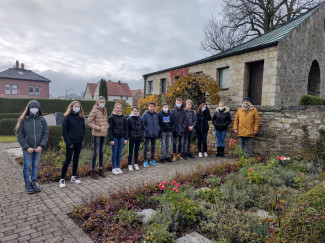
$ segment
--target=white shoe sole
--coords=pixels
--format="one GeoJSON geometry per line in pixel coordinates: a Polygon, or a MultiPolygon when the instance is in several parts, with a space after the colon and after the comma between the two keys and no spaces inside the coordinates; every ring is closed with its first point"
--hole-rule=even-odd
{"type": "Polygon", "coordinates": [[[66,187],[65,183],[64,185],[59,185],[60,188],[65,188],[66,187]]]}

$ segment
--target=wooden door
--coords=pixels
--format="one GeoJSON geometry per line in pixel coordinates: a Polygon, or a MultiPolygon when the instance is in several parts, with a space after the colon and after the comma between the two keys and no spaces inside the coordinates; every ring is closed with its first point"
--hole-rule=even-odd
{"type": "Polygon", "coordinates": [[[249,64],[249,68],[250,72],[249,77],[249,86],[248,97],[252,100],[252,104],[255,105],[261,105],[262,95],[263,72],[264,68],[264,61],[260,61],[258,62],[254,62],[249,64]]]}

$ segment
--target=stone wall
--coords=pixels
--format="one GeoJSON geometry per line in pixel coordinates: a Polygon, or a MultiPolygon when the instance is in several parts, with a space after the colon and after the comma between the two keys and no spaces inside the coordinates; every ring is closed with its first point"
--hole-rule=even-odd
{"type": "MultiPolygon", "coordinates": [[[[295,106],[291,107],[257,107],[260,117],[260,128],[258,133],[253,140],[253,152],[259,154],[271,155],[273,154],[290,155],[288,156],[297,155],[302,155],[304,152],[303,142],[304,135],[303,126],[306,126],[309,132],[311,141],[315,143],[319,137],[319,130],[325,130],[325,106],[295,106]]],[[[216,151],[216,146],[215,131],[211,122],[208,137],[208,151],[216,151]]],[[[238,139],[238,135],[233,132],[233,123],[228,127],[228,131],[226,139],[226,151],[229,151],[228,146],[230,138],[238,139]]],[[[230,108],[233,122],[237,111],[235,107],[230,108]]],[[[213,114],[216,106],[210,106],[211,113],[213,114]]]]}

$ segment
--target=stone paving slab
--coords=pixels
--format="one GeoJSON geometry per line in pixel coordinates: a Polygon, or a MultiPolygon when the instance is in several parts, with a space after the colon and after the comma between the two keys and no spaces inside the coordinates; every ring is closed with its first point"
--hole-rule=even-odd
{"type": "Polygon", "coordinates": [[[149,183],[156,183],[163,180],[167,180],[173,177],[177,174],[182,174],[187,173],[196,169],[198,163],[204,166],[223,163],[233,162],[236,158],[232,157],[218,158],[211,156],[207,158],[200,158],[161,164],[157,167],[151,166],[147,168],[140,167],[140,170],[130,172],[124,169],[124,174],[118,175],[107,173],[107,178],[101,178],[98,180],[93,180],[89,177],[85,178],[81,178],[82,182],[80,185],[72,184],[67,179],[67,187],[63,189],[59,188],[58,182],[40,185],[42,192],[35,194],[27,194],[24,190],[24,183],[22,173],[22,168],[15,160],[14,156],[7,150],[19,146],[17,142],[16,143],[0,144],[0,242],[93,242],[67,215],[72,210],[74,206],[80,205],[85,200],[98,195],[109,195],[112,193],[149,183]]]}

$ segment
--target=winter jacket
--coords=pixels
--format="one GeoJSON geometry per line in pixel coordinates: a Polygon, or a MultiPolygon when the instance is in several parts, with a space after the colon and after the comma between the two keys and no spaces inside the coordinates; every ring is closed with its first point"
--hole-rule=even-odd
{"type": "Polygon", "coordinates": [[[109,120],[109,137],[110,141],[113,141],[115,137],[116,138],[124,138],[124,140],[128,140],[128,127],[127,118],[123,115],[118,115],[113,113],[110,117],[109,120]]]}
{"type": "Polygon", "coordinates": [[[209,125],[208,121],[211,121],[211,117],[210,112],[208,108],[206,108],[206,110],[201,114],[197,114],[197,120],[195,130],[196,128],[196,132],[203,133],[205,133],[209,131],[209,125]]]}
{"type": "Polygon", "coordinates": [[[191,126],[193,126],[193,128],[195,128],[197,119],[197,116],[196,111],[192,110],[189,110],[185,109],[186,125],[186,131],[191,132],[195,131],[194,130],[190,131],[187,129],[191,126]]]}
{"type": "Polygon", "coordinates": [[[186,128],[186,120],[184,108],[182,107],[179,109],[175,106],[172,112],[175,118],[175,128],[174,135],[181,136],[183,136],[186,128]]]}
{"type": "Polygon", "coordinates": [[[172,112],[169,111],[166,113],[162,111],[158,114],[159,119],[159,123],[161,131],[164,132],[169,132],[173,133],[175,130],[175,118],[172,112]]]}
{"type": "Polygon", "coordinates": [[[144,127],[142,119],[140,116],[137,117],[132,114],[128,117],[128,128],[129,138],[133,140],[139,140],[143,138],[144,134],[144,127]]]}
{"type": "Polygon", "coordinates": [[[212,121],[212,122],[214,126],[217,131],[222,131],[227,130],[228,125],[232,124],[231,123],[231,116],[229,112],[229,108],[225,106],[223,110],[221,110],[220,111],[219,106],[216,110],[213,116],[212,121]]]}
{"type": "Polygon", "coordinates": [[[64,120],[62,126],[62,134],[65,142],[68,148],[69,147],[75,143],[82,143],[85,133],[85,122],[84,118],[79,116],[79,113],[72,113],[72,111],[69,115],[64,117],[64,120]]]}
{"type": "Polygon", "coordinates": [[[158,138],[160,129],[159,122],[159,118],[157,114],[157,113],[154,112],[152,113],[147,110],[146,110],[143,115],[142,118],[144,126],[144,136],[148,138],[158,138]]]}
{"type": "Polygon", "coordinates": [[[234,125],[234,130],[238,130],[238,136],[245,137],[255,137],[254,131],[258,131],[259,127],[259,120],[260,120],[258,112],[256,108],[252,107],[251,109],[246,112],[241,108],[237,111],[235,118],[234,125]]]}
{"type": "Polygon", "coordinates": [[[40,146],[44,148],[46,145],[48,140],[49,132],[46,120],[41,116],[40,116],[38,112],[36,115],[29,113],[28,114],[21,124],[17,132],[17,139],[19,143],[23,150],[27,149],[28,148],[32,148],[36,149],[40,146]]]}
{"type": "Polygon", "coordinates": [[[107,115],[104,114],[103,108],[101,108],[97,105],[94,105],[93,108],[90,113],[87,120],[87,126],[91,128],[92,130],[92,134],[93,136],[106,137],[109,126],[107,120],[107,115]]]}

